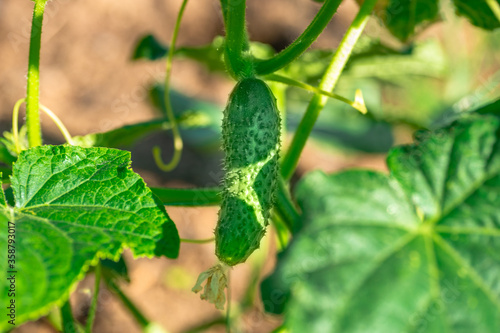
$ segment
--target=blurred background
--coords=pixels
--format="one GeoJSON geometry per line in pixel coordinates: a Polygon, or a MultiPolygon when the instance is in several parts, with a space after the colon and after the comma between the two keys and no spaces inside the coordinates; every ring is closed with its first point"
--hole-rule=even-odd
{"type": "MultiPolygon", "coordinates": [[[[454,16],[446,0],[440,10],[443,20],[420,33],[414,41],[404,44],[395,39],[373,18],[334,92],[353,99],[356,88],[362,90],[370,116],[365,116],[348,106],[332,100],[323,111],[303,154],[294,180],[313,168],[330,172],[355,167],[385,170],[385,154],[395,144],[410,143],[415,130],[437,127],[447,122],[457,114],[476,108],[500,95],[500,31],[489,33],[469,25],[465,20],[454,16]]],[[[73,135],[80,136],[95,132],[104,132],[124,126],[161,117],[161,90],[153,86],[164,78],[164,60],[131,60],[139,42],[146,34],[153,34],[160,43],[168,45],[181,0],[117,1],[52,0],[47,5],[41,55],[41,102],[57,114],[73,135]]],[[[132,151],[133,167],[152,186],[188,187],[217,186],[221,180],[220,121],[227,97],[234,84],[225,73],[192,60],[187,52],[175,59],[172,78],[174,108],[179,119],[188,119],[182,133],[186,143],[181,162],[175,171],[163,174],[155,165],[151,152],[153,145],[160,144],[165,162],[172,155],[172,141],[169,131],[160,131],[143,137],[133,145],[122,145],[132,151]],[[190,128],[189,121],[204,124],[190,128]]],[[[133,258],[125,252],[131,282],[122,284],[123,289],[148,318],[170,332],[184,332],[206,323],[210,327],[201,331],[224,332],[222,313],[190,291],[199,273],[216,263],[213,244],[197,245],[182,243],[179,260],[133,258]]],[[[12,107],[25,93],[32,0],[0,0],[0,131],[10,131],[12,107]]],[[[252,40],[267,44],[256,45],[257,51],[263,54],[283,49],[298,36],[313,18],[321,5],[311,0],[248,0],[248,29],[252,40]]],[[[263,314],[259,299],[249,287],[255,276],[268,274],[272,270],[276,249],[273,233],[248,263],[235,268],[231,275],[232,297],[235,311],[245,309],[238,324],[243,332],[267,332],[278,326],[281,319],[263,314]]],[[[345,0],[329,25],[308,54],[286,69],[286,74],[316,86],[331,56],[358,9],[355,1],[345,0]]],[[[220,8],[217,0],[193,1],[187,6],[178,41],[178,47],[191,48],[207,45],[224,32],[220,8]]],[[[176,224],[182,238],[202,239],[211,237],[217,218],[217,207],[209,208],[167,208],[168,212],[176,224]]],[[[107,289],[102,288],[96,320],[95,332],[141,332],[141,328],[117,299],[107,289]]],[[[293,133],[312,95],[296,88],[288,88],[282,101],[287,106],[287,130],[293,133]]],[[[76,319],[84,320],[90,303],[93,279],[90,273],[71,296],[76,319]]],[[[45,143],[63,143],[63,138],[51,120],[41,115],[45,143]]],[[[21,325],[15,332],[56,332],[46,319],[21,325]]],[[[273,89],[283,92],[283,86],[274,84],[273,89]]]]}

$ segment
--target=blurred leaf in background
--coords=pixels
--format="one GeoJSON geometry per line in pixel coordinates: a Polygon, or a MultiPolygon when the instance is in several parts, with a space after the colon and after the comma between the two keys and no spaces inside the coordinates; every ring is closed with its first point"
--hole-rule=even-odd
{"type": "Polygon", "coordinates": [[[389,175],[372,171],[352,170],[330,175],[317,171],[309,173],[297,185],[295,193],[304,215],[304,225],[287,249],[279,255],[276,271],[262,283],[262,296],[267,312],[285,313],[285,325],[292,332],[416,332],[468,332],[497,333],[500,329],[500,286],[497,279],[500,274],[500,232],[497,221],[500,217],[500,151],[498,147],[500,119],[492,116],[480,116],[473,114],[465,117],[448,128],[418,133],[415,145],[395,147],[388,155],[389,175]]]}

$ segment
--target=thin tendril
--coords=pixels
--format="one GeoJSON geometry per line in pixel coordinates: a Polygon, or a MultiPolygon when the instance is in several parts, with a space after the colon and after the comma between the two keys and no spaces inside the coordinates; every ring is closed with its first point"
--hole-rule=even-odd
{"type": "Polygon", "coordinates": [[[75,145],[75,144],[69,132],[62,122],[50,109],[45,106],[41,104],[40,105],[40,109],[44,112],[51,118],[58,128],[64,137],[67,143],[71,145],[75,145]]]}
{"type": "Polygon", "coordinates": [[[199,244],[203,244],[210,243],[216,240],[215,239],[213,236],[212,238],[206,239],[187,239],[181,238],[180,241],[186,243],[199,244]]]}
{"type": "Polygon", "coordinates": [[[16,152],[18,155],[21,151],[21,149],[19,141],[18,122],[19,112],[20,106],[26,101],[26,97],[18,100],[15,104],[13,111],[12,126],[12,134],[16,152]]]}
{"type": "Polygon", "coordinates": [[[185,8],[187,4],[188,0],[184,0],[179,11],[173,33],[170,47],[166,62],[166,74],[164,88],[164,99],[167,116],[172,126],[172,131],[174,142],[174,153],[170,162],[166,164],[162,161],[161,154],[161,149],[158,145],[153,148],[153,157],[159,169],[166,172],[173,170],[178,164],[180,160],[183,148],[183,142],[173,111],[169,93],[170,89],[170,81],[172,65],[176,42],[180,27],[181,22],[185,8]]]}

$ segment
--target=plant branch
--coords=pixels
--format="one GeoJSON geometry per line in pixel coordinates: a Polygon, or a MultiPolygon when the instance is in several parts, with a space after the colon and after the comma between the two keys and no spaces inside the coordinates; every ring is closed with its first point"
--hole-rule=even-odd
{"type": "Polygon", "coordinates": [[[366,115],[367,111],[361,92],[358,90],[356,93],[356,97],[354,101],[349,100],[349,99],[337,94],[322,90],[318,88],[303,82],[284,76],[276,74],[271,74],[264,77],[264,79],[285,84],[306,90],[314,93],[332,98],[340,101],[349,105],[360,112],[366,115]]]}
{"type": "Polygon", "coordinates": [[[173,170],[178,164],[180,160],[183,148],[183,142],[176,119],[173,112],[172,104],[170,98],[170,81],[172,69],[172,66],[176,43],[182,19],[188,0],[183,0],[176,21],[168,54],[166,60],[166,75],[164,85],[164,100],[167,117],[172,127],[172,131],[174,143],[174,153],[170,162],[165,164],[161,158],[161,150],[157,145],[153,149],[153,156],[158,167],[163,171],[167,172],[173,170]]]}
{"type": "Polygon", "coordinates": [[[272,73],[282,68],[290,63],[308,49],[326,27],[337,10],[342,0],[326,0],[321,8],[313,20],[306,29],[293,43],[276,55],[269,59],[263,60],[257,60],[255,67],[256,75],[264,75],[272,73]]]}
{"type": "Polygon", "coordinates": [[[70,300],[68,299],[63,305],[60,310],[61,310],[62,326],[62,332],[65,333],[72,333],[79,332],[75,323],[71,307],[70,300]]]}
{"type": "Polygon", "coordinates": [[[181,238],[180,241],[185,243],[198,244],[205,244],[210,243],[215,241],[215,239],[213,236],[212,238],[206,239],[187,239],[181,238]]]}
{"type": "Polygon", "coordinates": [[[273,212],[272,210],[271,221],[272,225],[275,231],[278,242],[277,250],[280,252],[286,248],[289,242],[290,238],[290,233],[289,229],[281,215],[276,211],[278,210],[274,210],[273,212]]]}
{"type": "MultiPolygon", "coordinates": [[[[198,188],[192,189],[170,188],[156,188],[152,187],[151,190],[159,199],[164,205],[171,206],[185,206],[189,207],[210,206],[216,206],[221,204],[221,193],[222,189],[217,187],[211,188],[198,188]]],[[[283,180],[279,180],[280,185],[277,190],[276,199],[276,207],[277,209],[286,221],[287,226],[292,232],[292,228],[300,221],[300,215],[295,207],[295,205],[291,200],[283,180]]]]}
{"type": "Polygon", "coordinates": [[[33,13],[29,52],[29,60],[27,81],[26,118],[28,133],[28,138],[29,146],[32,147],[38,146],[42,144],[41,131],[39,112],[39,78],[40,56],[42,30],[44,11],[47,0],[35,0],[35,4],[33,13]]]}
{"type": "MultiPolygon", "coordinates": [[[[332,91],[335,87],[337,82],[350,56],[355,45],[366,25],[377,0],[365,0],[361,6],[357,15],[344,36],[331,61],[325,73],[319,86],[319,90],[332,91]]],[[[284,179],[289,180],[294,172],[303,149],[316,121],[328,98],[319,94],[315,94],[310,103],[296,131],[290,147],[285,156],[282,162],[281,172],[284,179]]]]}
{"type": "Polygon", "coordinates": [[[164,205],[171,206],[216,206],[220,204],[221,200],[221,196],[220,194],[222,190],[216,187],[214,188],[197,188],[193,189],[173,188],[151,188],[152,192],[161,200],[164,205]]]}
{"type": "Polygon", "coordinates": [[[94,270],[95,278],[94,291],[92,299],[86,324],[86,333],[92,333],[92,330],[95,317],[96,314],[98,298],[100,286],[102,269],[100,262],[98,262],[98,263],[95,267],[95,272],[94,270]]]}
{"type": "Polygon", "coordinates": [[[301,216],[291,198],[288,189],[286,188],[285,181],[279,176],[279,186],[277,190],[275,208],[290,232],[293,233],[300,227],[301,216]]]}
{"type": "Polygon", "coordinates": [[[226,66],[231,76],[237,80],[245,77],[249,77],[253,75],[253,65],[248,52],[249,46],[248,37],[246,29],[245,10],[246,12],[246,0],[221,0],[221,4],[226,28],[225,53],[224,51],[226,66]]]}
{"type": "Polygon", "coordinates": [[[113,280],[106,275],[104,275],[104,280],[106,284],[113,293],[118,296],[123,304],[130,312],[138,323],[143,329],[147,327],[150,323],[150,322],[141,312],[135,305],[123,292],[113,280]]]}

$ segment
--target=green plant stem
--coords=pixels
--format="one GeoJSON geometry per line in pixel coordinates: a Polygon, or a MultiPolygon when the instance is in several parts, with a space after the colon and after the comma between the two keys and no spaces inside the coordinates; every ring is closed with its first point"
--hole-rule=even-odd
{"type": "Polygon", "coordinates": [[[178,164],[182,154],[183,146],[183,142],[176,119],[173,112],[172,104],[170,98],[170,80],[171,76],[173,59],[175,52],[175,47],[182,19],[188,0],[183,0],[176,21],[168,54],[166,60],[166,75],[164,85],[164,101],[166,110],[166,114],[172,127],[172,132],[174,143],[174,153],[170,162],[166,164],[161,160],[161,150],[157,145],[153,149],[153,156],[158,167],[163,171],[167,172],[173,170],[178,164]]]}
{"type": "Polygon", "coordinates": [[[224,17],[226,28],[225,51],[224,53],[227,70],[234,79],[239,80],[245,77],[253,76],[253,66],[249,56],[249,54],[245,54],[249,47],[248,38],[246,27],[245,15],[246,7],[246,0],[221,0],[221,5],[224,17]]]}
{"type": "MultiPolygon", "coordinates": [[[[210,206],[218,206],[221,202],[221,188],[180,189],[178,188],[153,188],[150,189],[159,199],[164,205],[171,206],[185,206],[189,207],[210,206]]],[[[277,190],[276,199],[276,206],[279,213],[284,218],[289,229],[292,231],[292,228],[300,222],[300,215],[290,197],[283,180],[280,180],[280,185],[277,190]]]]}
{"type": "Polygon", "coordinates": [[[42,143],[39,110],[39,77],[40,57],[41,39],[44,11],[47,0],[36,0],[34,7],[31,31],[29,54],[29,60],[27,81],[26,118],[28,133],[28,142],[30,147],[40,146],[42,143]]]}
{"type": "Polygon", "coordinates": [[[325,91],[313,86],[297,80],[291,78],[276,74],[271,74],[264,77],[264,79],[285,84],[306,90],[314,93],[332,98],[340,101],[349,105],[364,114],[368,112],[367,111],[363,98],[359,99],[352,101],[340,95],[325,91]]]}
{"type": "Polygon", "coordinates": [[[173,206],[216,206],[220,204],[221,200],[221,188],[200,188],[192,189],[170,188],[151,188],[152,192],[161,200],[164,205],[173,206]]]}
{"type": "Polygon", "coordinates": [[[500,23],[500,4],[496,1],[498,0],[486,0],[487,3],[490,8],[495,16],[498,20],[500,23]]]}
{"type": "MultiPolygon", "coordinates": [[[[325,91],[332,91],[336,85],[341,74],[350,56],[355,45],[366,25],[377,0],[365,0],[361,6],[357,15],[344,36],[331,61],[324,75],[318,88],[325,91]]],[[[284,179],[289,180],[294,172],[303,149],[316,121],[328,98],[319,94],[315,94],[312,99],[296,131],[290,147],[285,156],[282,162],[281,172],[284,179]]]]}
{"type": "Polygon", "coordinates": [[[272,213],[271,218],[272,225],[276,233],[276,237],[278,241],[278,252],[280,252],[286,248],[288,244],[290,237],[290,233],[289,228],[285,222],[284,223],[284,218],[276,211],[278,210],[274,210],[272,213]]]}
{"type": "Polygon", "coordinates": [[[86,324],[86,333],[92,333],[92,330],[95,317],[97,308],[98,298],[100,286],[102,269],[101,266],[100,262],[95,266],[95,270],[94,272],[95,278],[94,291],[92,299],[86,324]]]}
{"type": "Polygon", "coordinates": [[[270,59],[262,60],[257,60],[255,67],[256,75],[264,75],[272,73],[282,68],[290,63],[308,49],[311,45],[318,37],[325,28],[337,10],[342,0],[326,0],[313,20],[305,30],[293,43],[270,59]]]}
{"type": "Polygon", "coordinates": [[[181,238],[180,241],[184,243],[201,244],[205,244],[210,243],[215,241],[215,239],[213,236],[212,238],[206,239],[187,239],[181,238]]]}
{"type": "Polygon", "coordinates": [[[282,218],[288,229],[292,233],[300,227],[301,217],[295,205],[292,201],[291,197],[287,188],[286,189],[285,181],[280,177],[278,190],[276,196],[276,203],[275,207],[278,213],[282,218]]]}
{"type": "MultiPolygon", "coordinates": [[[[221,202],[221,193],[222,189],[217,187],[213,188],[186,189],[174,188],[156,188],[152,187],[151,190],[165,206],[185,206],[189,207],[210,206],[218,206],[221,202]]],[[[290,228],[300,220],[300,215],[295,207],[285,186],[283,180],[280,180],[280,185],[277,190],[276,199],[276,206],[281,215],[286,219],[288,227],[290,228]]]]}
{"type": "Polygon", "coordinates": [[[150,322],[135,305],[123,292],[113,280],[105,275],[104,276],[104,280],[109,289],[116,295],[117,295],[125,307],[127,308],[138,323],[143,329],[147,327],[150,323],[150,322]]]}
{"type": "Polygon", "coordinates": [[[63,304],[63,305],[60,310],[61,310],[62,325],[62,332],[65,333],[75,333],[79,332],[75,323],[72,312],[71,305],[69,299],[63,304]]]}
{"type": "MultiPolygon", "coordinates": [[[[60,308],[54,308],[49,312],[45,318],[52,328],[58,332],[63,332],[62,311],[62,307],[58,307],[60,308]]],[[[69,324],[70,326],[73,324],[69,324]]],[[[69,302],[69,300],[66,301],[69,302]]],[[[64,303],[63,306],[65,305],[64,303]]]]}

